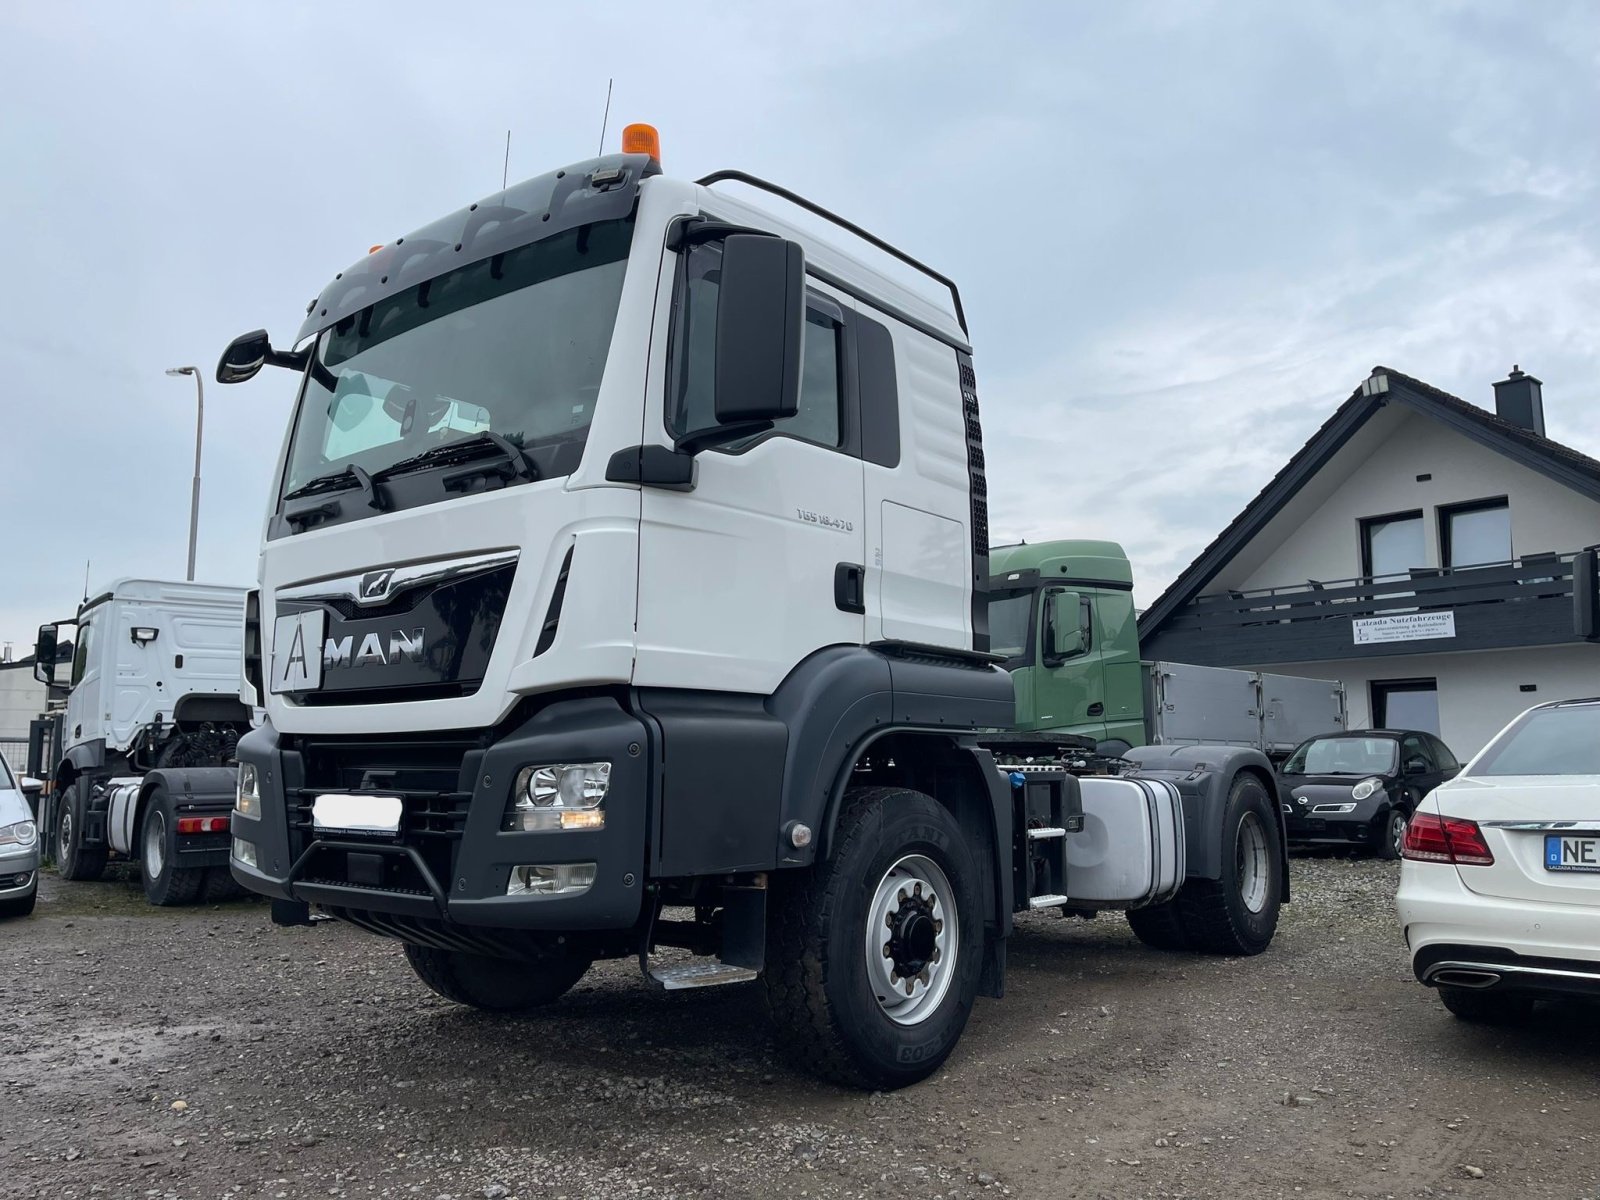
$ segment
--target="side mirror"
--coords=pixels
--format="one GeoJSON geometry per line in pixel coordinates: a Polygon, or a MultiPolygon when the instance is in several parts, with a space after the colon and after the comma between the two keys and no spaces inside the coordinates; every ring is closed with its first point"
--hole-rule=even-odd
{"type": "Polygon", "coordinates": [[[1086,635],[1081,623],[1081,595],[1075,591],[1053,592],[1048,599],[1048,620],[1046,653],[1052,658],[1061,659],[1083,653],[1087,648],[1086,635]]]}
{"type": "Polygon", "coordinates": [[[1419,757],[1414,757],[1407,760],[1404,767],[1404,773],[1407,775],[1415,775],[1426,774],[1428,770],[1428,765],[1425,760],[1419,757]]]}
{"type": "Polygon", "coordinates": [[[39,626],[34,652],[34,676],[36,680],[47,685],[54,685],[57,653],[57,639],[58,627],[55,623],[39,626]]]}
{"type": "Polygon", "coordinates": [[[716,313],[715,414],[719,426],[778,421],[798,413],[804,315],[804,254],[799,244],[757,234],[730,234],[722,243],[721,271],[716,313]]]}
{"type": "Polygon", "coordinates": [[[240,335],[229,344],[219,361],[216,373],[217,382],[223,384],[243,382],[253,378],[268,361],[271,350],[269,335],[266,330],[262,329],[240,335]]]}

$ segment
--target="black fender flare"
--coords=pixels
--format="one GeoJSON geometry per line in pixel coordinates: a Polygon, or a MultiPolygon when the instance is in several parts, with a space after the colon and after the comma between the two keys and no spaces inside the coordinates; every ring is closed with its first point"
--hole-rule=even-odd
{"type": "Polygon", "coordinates": [[[1254,748],[1216,745],[1138,746],[1123,756],[1135,765],[1138,776],[1165,780],[1177,786],[1183,799],[1187,853],[1185,870],[1188,878],[1220,879],[1222,875],[1221,824],[1229,793],[1240,774],[1257,776],[1267,793],[1276,822],[1283,901],[1291,899],[1286,826],[1283,814],[1284,795],[1275,769],[1264,753],[1254,748]]]}

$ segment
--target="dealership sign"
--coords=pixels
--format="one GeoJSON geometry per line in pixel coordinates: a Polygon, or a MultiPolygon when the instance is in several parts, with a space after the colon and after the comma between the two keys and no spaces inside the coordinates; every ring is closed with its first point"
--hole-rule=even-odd
{"type": "Polygon", "coordinates": [[[1354,645],[1446,638],[1456,637],[1454,611],[1422,612],[1352,619],[1354,645]]]}

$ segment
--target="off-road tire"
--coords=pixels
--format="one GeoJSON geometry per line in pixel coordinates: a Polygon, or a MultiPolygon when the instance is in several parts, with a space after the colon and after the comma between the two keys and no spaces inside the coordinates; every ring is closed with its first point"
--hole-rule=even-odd
{"type": "Polygon", "coordinates": [[[403,946],[408,962],[419,978],[436,993],[451,1001],[490,1012],[524,1012],[551,1004],[574,986],[589,969],[591,958],[554,953],[535,961],[504,959],[407,943],[403,946]]]}
{"type": "Polygon", "coordinates": [[[1192,879],[1183,886],[1173,903],[1190,948],[1201,952],[1228,955],[1256,955],[1267,949],[1275,933],[1283,894],[1281,832],[1273,798],[1255,775],[1243,774],[1234,780],[1225,805],[1221,830],[1222,854],[1222,879],[1192,879]],[[1244,900],[1239,849],[1246,822],[1252,816],[1265,841],[1263,862],[1255,868],[1265,871],[1266,894],[1259,910],[1252,911],[1244,900]]]}
{"type": "Polygon", "coordinates": [[[1374,821],[1371,843],[1375,856],[1381,860],[1394,861],[1402,858],[1400,844],[1403,840],[1408,821],[1404,808],[1391,808],[1374,821]],[[1397,817],[1399,824],[1398,832],[1395,827],[1397,817]]]}
{"type": "Polygon", "coordinates": [[[1141,942],[1153,948],[1168,951],[1185,951],[1191,948],[1189,938],[1183,927],[1176,900],[1127,911],[1126,916],[1131,928],[1141,942]]]}
{"type": "Polygon", "coordinates": [[[204,868],[179,868],[176,864],[176,816],[164,785],[157,784],[148,796],[139,831],[140,877],[148,902],[154,906],[167,907],[193,904],[199,896],[207,874],[204,868]],[[159,841],[159,848],[152,845],[159,841]]]}
{"type": "Polygon", "coordinates": [[[74,881],[94,881],[102,877],[107,861],[107,849],[103,847],[85,847],[82,843],[85,817],[84,813],[89,793],[89,780],[80,777],[74,780],[60,800],[58,807],[56,849],[58,872],[63,879],[74,881]]]}
{"type": "Polygon", "coordinates": [[[0,902],[0,918],[13,918],[29,916],[34,910],[37,899],[37,884],[33,891],[26,896],[10,898],[0,902]]]}
{"type": "Polygon", "coordinates": [[[1510,1026],[1526,1023],[1532,1016],[1534,999],[1526,994],[1487,991],[1465,988],[1441,986],[1437,988],[1441,1003],[1458,1019],[1473,1023],[1510,1026]]]}
{"type": "Polygon", "coordinates": [[[768,1009],[780,1047],[800,1067],[835,1082],[860,1088],[891,1089],[917,1082],[936,1071],[958,1042],[975,1001],[982,964],[985,911],[973,841],[947,809],[922,793],[903,788],[856,788],[846,793],[828,856],[806,872],[779,873],[769,899],[769,922],[764,979],[768,1009]],[[892,867],[912,854],[937,864],[950,888],[957,920],[956,959],[942,997],[917,1024],[899,1024],[886,1013],[870,984],[865,957],[867,911],[876,889],[892,867]]]}

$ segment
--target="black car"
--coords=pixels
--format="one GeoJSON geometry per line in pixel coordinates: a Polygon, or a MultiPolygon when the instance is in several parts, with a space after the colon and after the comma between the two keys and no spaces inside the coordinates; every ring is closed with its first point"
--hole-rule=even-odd
{"type": "Polygon", "coordinates": [[[1375,729],[1319,735],[1297,747],[1280,769],[1288,840],[1293,844],[1352,845],[1368,848],[1384,859],[1398,859],[1409,817],[1427,791],[1458,774],[1461,764],[1438,737],[1422,731],[1375,729]]]}

